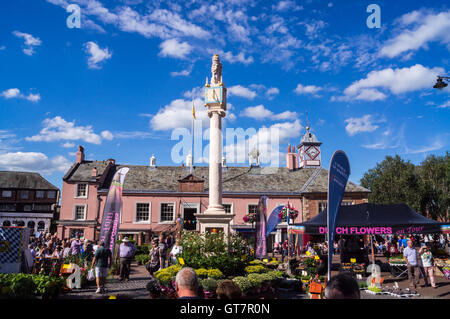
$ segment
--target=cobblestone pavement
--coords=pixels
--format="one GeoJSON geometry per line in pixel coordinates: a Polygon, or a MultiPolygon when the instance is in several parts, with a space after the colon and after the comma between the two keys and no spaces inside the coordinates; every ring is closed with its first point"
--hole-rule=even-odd
{"type": "Polygon", "coordinates": [[[106,284],[106,294],[96,294],[95,292],[97,288],[95,283],[93,281],[87,288],[81,289],[73,289],[72,292],[62,298],[75,299],[100,299],[109,298],[109,296],[113,295],[117,298],[136,299],[147,299],[149,295],[146,289],[146,284],[149,282],[150,278],[149,274],[143,266],[139,266],[135,263],[132,263],[130,275],[130,279],[128,282],[124,281],[123,282],[119,281],[118,277],[108,278],[106,284]]]}

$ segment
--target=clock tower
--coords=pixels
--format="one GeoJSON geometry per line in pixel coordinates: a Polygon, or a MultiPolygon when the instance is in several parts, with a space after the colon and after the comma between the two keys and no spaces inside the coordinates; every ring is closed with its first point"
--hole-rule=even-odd
{"type": "Polygon", "coordinates": [[[299,168],[313,168],[321,166],[321,152],[320,145],[322,144],[313,133],[310,132],[310,128],[308,125],[306,128],[306,132],[303,136],[299,145],[298,144],[299,154],[299,168]]]}

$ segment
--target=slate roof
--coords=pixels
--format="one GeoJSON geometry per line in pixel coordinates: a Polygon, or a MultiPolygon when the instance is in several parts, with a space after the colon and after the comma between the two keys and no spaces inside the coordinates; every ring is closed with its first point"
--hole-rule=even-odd
{"type": "Polygon", "coordinates": [[[0,171],[0,188],[11,189],[26,189],[49,190],[60,190],[55,186],[53,185],[45,179],[38,173],[32,172],[27,172],[5,171],[0,171]]]}
{"type": "Polygon", "coordinates": [[[84,161],[81,163],[77,163],[73,164],[71,168],[68,171],[63,178],[64,181],[75,182],[86,182],[91,181],[92,177],[92,169],[95,167],[97,170],[97,177],[100,177],[104,172],[109,162],[107,161],[84,161]]]}
{"type": "MultiPolygon", "coordinates": [[[[290,171],[284,167],[279,168],[259,167],[228,167],[223,169],[222,180],[224,193],[265,193],[270,194],[281,193],[300,193],[301,191],[309,193],[322,193],[327,192],[328,171],[326,169],[306,168],[294,171],[290,171]]],[[[100,187],[108,189],[115,172],[122,167],[126,167],[130,169],[125,178],[123,189],[126,192],[178,192],[178,180],[182,179],[190,174],[188,168],[180,166],[158,166],[154,168],[142,165],[116,165],[109,172],[104,184],[100,187]]],[[[72,181],[89,181],[92,168],[97,167],[100,175],[101,169],[100,164],[104,162],[84,162],[73,168],[73,171],[67,180],[72,181]]],[[[208,180],[209,170],[207,166],[194,168],[193,175],[198,178],[204,179],[205,192],[207,192],[209,184],[208,180]]],[[[369,190],[350,182],[346,186],[346,192],[369,192],[369,190]]]]}

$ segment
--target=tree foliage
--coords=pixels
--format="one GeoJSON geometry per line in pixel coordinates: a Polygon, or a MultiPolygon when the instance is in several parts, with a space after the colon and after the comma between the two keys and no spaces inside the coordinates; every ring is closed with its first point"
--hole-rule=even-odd
{"type": "Polygon", "coordinates": [[[429,156],[417,167],[409,161],[405,161],[398,154],[394,157],[388,156],[380,163],[373,168],[366,172],[361,180],[361,185],[371,190],[369,197],[369,202],[374,203],[385,204],[406,203],[415,210],[434,219],[444,221],[448,220],[448,213],[450,205],[450,154],[448,153],[444,156],[429,156]]]}

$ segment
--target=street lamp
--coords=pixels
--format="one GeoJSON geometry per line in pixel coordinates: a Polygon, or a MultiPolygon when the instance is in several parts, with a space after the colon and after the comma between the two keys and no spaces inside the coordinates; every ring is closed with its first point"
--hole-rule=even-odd
{"type": "Polygon", "coordinates": [[[436,84],[432,87],[441,90],[444,88],[448,86],[448,85],[445,81],[444,83],[444,79],[449,80],[450,78],[450,77],[442,76],[438,76],[438,78],[436,84]]]}

